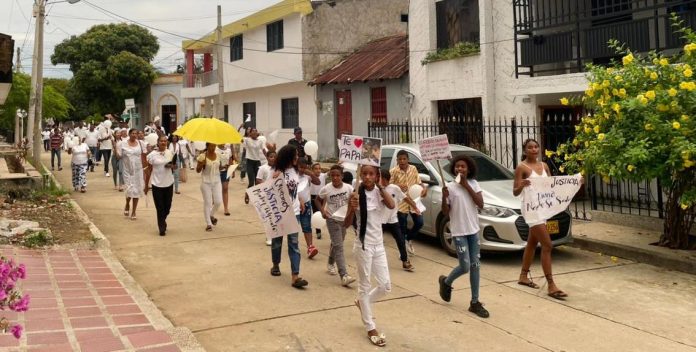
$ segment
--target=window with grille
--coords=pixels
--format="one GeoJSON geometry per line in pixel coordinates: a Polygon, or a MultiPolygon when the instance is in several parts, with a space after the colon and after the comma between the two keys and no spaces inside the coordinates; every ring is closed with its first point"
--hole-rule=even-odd
{"type": "Polygon", "coordinates": [[[371,122],[387,123],[387,104],[386,87],[376,87],[371,89],[371,122]]]}
{"type": "Polygon", "coordinates": [[[243,58],[243,35],[241,34],[230,38],[230,61],[232,62],[244,59],[243,58]]]}
{"type": "Polygon", "coordinates": [[[267,25],[267,51],[269,52],[284,48],[283,35],[283,21],[281,20],[267,25]]]}
{"type": "Polygon", "coordinates": [[[281,99],[282,128],[287,129],[291,129],[299,126],[299,98],[289,98],[287,99],[281,99]]]}

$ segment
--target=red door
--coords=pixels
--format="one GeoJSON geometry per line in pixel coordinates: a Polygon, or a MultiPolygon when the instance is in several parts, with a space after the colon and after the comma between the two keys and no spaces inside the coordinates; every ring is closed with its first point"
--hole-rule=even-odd
{"type": "Polygon", "coordinates": [[[351,90],[344,90],[342,91],[336,91],[337,117],[337,123],[338,127],[336,136],[340,138],[343,134],[352,134],[352,113],[351,90]]]}

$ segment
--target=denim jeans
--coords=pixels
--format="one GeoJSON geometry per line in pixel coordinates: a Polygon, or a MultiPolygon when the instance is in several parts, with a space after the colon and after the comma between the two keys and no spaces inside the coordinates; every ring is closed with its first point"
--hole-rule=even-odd
{"type": "MultiPolygon", "coordinates": [[[[300,269],[300,265],[301,255],[299,248],[298,233],[287,235],[288,241],[288,254],[290,261],[292,274],[295,275],[299,274],[300,269]]],[[[277,237],[272,239],[271,252],[272,250],[272,260],[273,264],[280,264],[281,260],[281,252],[283,240],[283,237],[277,237]]]]}
{"type": "Polygon", "coordinates": [[[397,214],[400,227],[405,240],[408,241],[414,240],[418,237],[420,229],[422,228],[424,224],[422,215],[417,215],[414,213],[410,213],[413,221],[413,228],[409,230],[407,221],[408,219],[409,213],[398,212],[397,214]]]}
{"type": "Polygon", "coordinates": [[[444,282],[451,286],[454,281],[459,277],[469,272],[470,274],[470,282],[472,297],[471,302],[473,303],[478,302],[479,294],[480,270],[480,251],[478,234],[471,234],[473,235],[459,236],[452,237],[456,248],[459,265],[453,269],[444,282]]]}
{"type": "Polygon", "coordinates": [[[57,156],[58,163],[58,167],[61,168],[61,149],[59,148],[55,149],[51,149],[51,164],[52,170],[54,167],[54,161],[57,156]]]}
{"type": "Polygon", "coordinates": [[[123,173],[122,160],[117,158],[115,156],[111,158],[112,174],[114,185],[116,187],[120,185],[124,185],[124,178],[123,173]]]}
{"type": "Polygon", "coordinates": [[[98,147],[94,146],[96,147],[89,147],[91,155],[91,159],[92,161],[90,165],[90,170],[93,171],[95,163],[98,161],[98,158],[97,158],[99,150],[98,147]]]}

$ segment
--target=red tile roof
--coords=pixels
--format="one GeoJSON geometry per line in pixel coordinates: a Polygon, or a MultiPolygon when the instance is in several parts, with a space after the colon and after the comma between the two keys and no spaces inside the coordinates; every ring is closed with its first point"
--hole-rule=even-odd
{"type": "Polygon", "coordinates": [[[379,39],[365,45],[353,53],[349,55],[342,61],[327,71],[317,76],[308,84],[313,85],[336,84],[349,84],[355,82],[363,82],[401,78],[409,71],[408,35],[397,35],[379,39]]]}

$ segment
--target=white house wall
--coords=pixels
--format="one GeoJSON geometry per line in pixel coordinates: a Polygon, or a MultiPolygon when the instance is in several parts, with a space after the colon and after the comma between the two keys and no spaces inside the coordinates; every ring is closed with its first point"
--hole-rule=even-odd
{"type": "Polygon", "coordinates": [[[301,14],[293,14],[283,19],[283,34],[284,48],[271,52],[267,52],[266,26],[261,26],[243,33],[243,59],[230,62],[230,37],[224,39],[225,48],[223,56],[224,68],[224,78],[225,92],[231,92],[302,81],[302,57],[301,14]]]}
{"type": "Polygon", "coordinates": [[[317,141],[317,106],[315,102],[315,92],[314,87],[309,87],[303,82],[298,82],[226,93],[224,99],[229,111],[229,122],[236,127],[240,126],[243,120],[243,103],[250,102],[256,102],[256,125],[258,130],[266,135],[275,130],[279,130],[278,147],[285,145],[289,139],[294,138],[293,129],[282,129],[281,100],[287,98],[298,98],[299,108],[299,123],[303,130],[304,138],[317,141]]]}
{"type": "Polygon", "coordinates": [[[583,73],[548,76],[530,78],[525,76],[515,78],[515,54],[513,24],[513,9],[511,0],[479,0],[481,51],[478,55],[421,65],[428,51],[435,51],[437,46],[435,0],[411,0],[409,28],[410,44],[410,89],[414,97],[411,112],[411,118],[427,117],[435,118],[437,114],[437,100],[443,100],[481,97],[484,118],[504,116],[537,116],[539,104],[558,105],[558,98],[564,95],[581,92],[587,87],[586,79],[583,73]]]}

